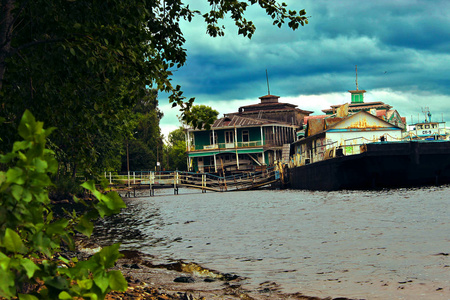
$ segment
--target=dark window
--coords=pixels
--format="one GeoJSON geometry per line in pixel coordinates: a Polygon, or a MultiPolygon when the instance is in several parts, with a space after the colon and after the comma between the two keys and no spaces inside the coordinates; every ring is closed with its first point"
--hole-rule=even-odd
{"type": "Polygon", "coordinates": [[[242,142],[249,142],[249,132],[248,130],[244,130],[242,133],[242,142]]]}
{"type": "Polygon", "coordinates": [[[225,131],[225,143],[234,143],[233,131],[225,131]]]}

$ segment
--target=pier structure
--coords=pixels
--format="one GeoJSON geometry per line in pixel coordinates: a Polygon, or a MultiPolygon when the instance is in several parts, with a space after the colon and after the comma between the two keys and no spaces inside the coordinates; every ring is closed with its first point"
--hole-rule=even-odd
{"type": "Polygon", "coordinates": [[[179,194],[179,188],[187,188],[198,189],[205,193],[208,191],[217,192],[223,192],[249,190],[270,186],[280,186],[284,178],[282,168],[273,167],[257,172],[252,172],[223,176],[207,173],[197,173],[181,171],[141,171],[129,172],[124,175],[118,175],[111,172],[105,172],[104,176],[109,182],[109,188],[124,191],[128,197],[132,196],[136,197],[136,190],[140,191],[140,195],[155,196],[155,189],[173,189],[175,195],[179,194]]]}

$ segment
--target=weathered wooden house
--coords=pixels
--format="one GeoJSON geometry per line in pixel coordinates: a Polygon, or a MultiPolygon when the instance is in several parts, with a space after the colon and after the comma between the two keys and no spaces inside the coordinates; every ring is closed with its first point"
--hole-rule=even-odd
{"type": "Polygon", "coordinates": [[[285,103],[279,103],[279,96],[267,95],[260,98],[261,102],[257,104],[240,107],[236,113],[225,114],[223,118],[216,120],[209,130],[187,129],[187,149],[189,169],[193,171],[214,173],[221,172],[243,172],[261,169],[273,165],[275,161],[283,160],[288,161],[289,157],[290,144],[296,140],[296,131],[302,127],[304,117],[313,112],[298,109],[296,105],[285,103]]]}
{"type": "Polygon", "coordinates": [[[370,142],[391,141],[400,141],[402,138],[402,129],[365,111],[359,111],[357,113],[343,117],[334,117],[310,119],[309,118],[305,137],[293,143],[293,155],[291,161],[292,166],[299,166],[320,161],[340,155],[347,155],[358,154],[361,150],[361,146],[370,142]]]}

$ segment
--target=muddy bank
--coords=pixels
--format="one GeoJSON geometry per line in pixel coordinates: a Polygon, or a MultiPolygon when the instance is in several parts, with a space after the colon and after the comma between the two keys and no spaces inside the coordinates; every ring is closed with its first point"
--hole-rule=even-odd
{"type": "MultiPolygon", "coordinates": [[[[222,273],[217,271],[204,268],[198,264],[179,261],[167,264],[153,264],[156,258],[138,251],[122,250],[123,257],[119,259],[113,269],[120,270],[128,282],[129,287],[126,292],[111,292],[106,299],[156,299],[201,300],[218,299],[231,300],[236,299],[253,300],[286,299],[309,300],[351,300],[347,298],[320,298],[299,293],[289,294],[281,292],[279,286],[274,282],[269,281],[261,283],[258,289],[248,290],[243,283],[245,278],[235,274],[222,273]]],[[[70,253],[84,260],[100,250],[99,246],[88,240],[77,239],[78,252],[70,253]]]]}
{"type": "Polygon", "coordinates": [[[243,299],[250,300],[287,299],[316,300],[323,300],[323,298],[308,296],[300,293],[292,294],[287,294],[280,292],[277,283],[268,281],[261,284],[258,290],[247,290],[241,282],[244,278],[234,274],[225,274],[212,270],[208,270],[194,263],[187,263],[180,261],[169,264],[159,265],[152,264],[152,258],[136,251],[121,251],[125,256],[117,261],[116,268],[121,271],[129,283],[129,290],[124,293],[115,293],[111,295],[109,299],[153,299],[182,299],[197,300],[204,299],[243,299]]]}

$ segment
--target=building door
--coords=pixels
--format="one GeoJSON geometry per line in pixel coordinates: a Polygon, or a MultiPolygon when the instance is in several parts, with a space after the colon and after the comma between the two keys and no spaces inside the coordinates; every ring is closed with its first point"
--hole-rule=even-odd
{"type": "Polygon", "coordinates": [[[233,148],[234,146],[234,133],[231,129],[230,131],[225,131],[225,147],[228,148],[233,148]]]}

